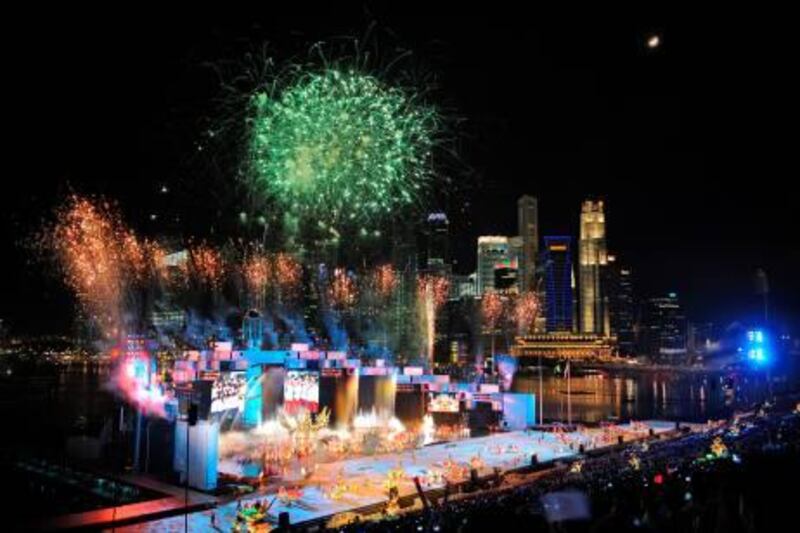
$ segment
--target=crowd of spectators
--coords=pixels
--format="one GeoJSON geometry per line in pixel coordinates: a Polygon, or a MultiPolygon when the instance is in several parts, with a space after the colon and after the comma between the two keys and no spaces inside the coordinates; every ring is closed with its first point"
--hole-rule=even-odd
{"type": "Polygon", "coordinates": [[[378,522],[362,522],[349,525],[344,530],[351,532],[389,531],[576,531],[609,532],[630,531],[747,532],[788,530],[796,501],[793,486],[800,471],[800,413],[787,409],[780,412],[761,412],[678,438],[631,444],[597,457],[579,459],[581,465],[566,465],[538,477],[535,481],[511,484],[512,475],[497,487],[447,501],[436,502],[427,510],[410,512],[378,522]],[[547,509],[543,502],[562,501],[559,509],[547,509]],[[581,516],[582,501],[586,513],[581,516]]]}

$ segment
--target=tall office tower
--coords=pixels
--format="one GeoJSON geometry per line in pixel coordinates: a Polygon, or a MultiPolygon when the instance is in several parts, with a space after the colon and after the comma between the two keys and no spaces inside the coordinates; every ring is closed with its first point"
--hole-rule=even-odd
{"type": "MultiPolygon", "coordinates": [[[[508,238],[509,245],[508,261],[501,265],[497,265],[503,269],[502,275],[504,279],[501,283],[502,287],[495,288],[501,288],[508,292],[518,293],[524,291],[524,281],[522,275],[524,256],[524,242],[522,237],[517,236],[508,238]]],[[[498,272],[496,269],[495,274],[495,280],[496,286],[498,281],[498,272]]]]}
{"type": "Polygon", "coordinates": [[[605,285],[608,304],[606,313],[609,317],[610,333],[617,338],[620,356],[635,356],[635,333],[636,303],[634,295],[631,269],[623,266],[609,254],[608,261],[607,274],[605,278],[605,285]]]}
{"type": "Polygon", "coordinates": [[[653,360],[663,362],[681,362],[680,359],[685,358],[687,351],[687,342],[686,319],[676,293],[670,293],[665,297],[650,298],[647,303],[645,314],[645,325],[643,339],[644,349],[653,360]]]}
{"type": "Polygon", "coordinates": [[[603,208],[603,202],[587,200],[583,202],[580,220],[580,230],[579,251],[580,329],[582,333],[604,334],[606,321],[601,283],[601,271],[607,264],[607,255],[605,235],[605,218],[603,208]]]}
{"type": "Polygon", "coordinates": [[[527,291],[535,288],[535,276],[536,262],[539,250],[539,243],[538,201],[535,197],[524,195],[518,199],[518,234],[522,239],[522,254],[519,268],[520,290],[527,291]]]}
{"type": "Polygon", "coordinates": [[[427,217],[425,229],[427,243],[426,265],[426,269],[432,272],[442,272],[448,270],[450,265],[449,256],[449,222],[445,213],[438,212],[434,213],[430,213],[427,217]]]}
{"type": "Polygon", "coordinates": [[[484,294],[486,291],[495,289],[495,270],[510,262],[510,257],[509,253],[510,247],[508,238],[504,236],[481,236],[478,238],[477,261],[476,292],[479,296],[484,294]]]}
{"type": "Polygon", "coordinates": [[[573,295],[571,237],[567,236],[544,236],[545,250],[544,254],[545,264],[545,288],[546,294],[545,298],[546,328],[548,332],[571,332],[573,328],[573,295]]]}

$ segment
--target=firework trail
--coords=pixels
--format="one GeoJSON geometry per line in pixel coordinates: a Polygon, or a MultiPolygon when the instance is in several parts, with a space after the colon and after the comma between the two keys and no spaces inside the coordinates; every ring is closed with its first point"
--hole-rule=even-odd
{"type": "Polygon", "coordinates": [[[423,335],[426,353],[424,354],[426,362],[430,367],[433,362],[435,337],[436,317],[438,311],[448,299],[449,283],[447,278],[441,276],[425,275],[417,278],[417,297],[418,315],[420,323],[420,329],[423,335]]]}

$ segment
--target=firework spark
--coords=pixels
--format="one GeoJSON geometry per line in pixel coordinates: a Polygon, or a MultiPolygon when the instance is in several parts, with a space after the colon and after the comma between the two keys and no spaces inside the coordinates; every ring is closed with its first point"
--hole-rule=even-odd
{"type": "Polygon", "coordinates": [[[430,299],[433,303],[435,311],[439,309],[446,302],[449,294],[449,283],[448,279],[442,276],[428,275],[418,277],[417,284],[418,295],[423,299],[430,299]]]}
{"type": "Polygon", "coordinates": [[[491,341],[491,352],[493,356],[495,352],[495,331],[501,321],[505,308],[503,300],[497,292],[490,290],[483,294],[481,305],[481,312],[483,320],[484,332],[489,334],[491,341]]]}
{"type": "Polygon", "coordinates": [[[287,214],[297,220],[313,219],[319,226],[339,230],[348,227],[366,231],[418,201],[431,182],[430,156],[439,121],[434,110],[422,105],[414,94],[387,86],[376,78],[355,71],[328,68],[318,72],[301,72],[289,82],[269,92],[259,92],[253,96],[250,122],[249,158],[253,189],[265,198],[276,201],[287,214]]]}
{"type": "Polygon", "coordinates": [[[154,241],[148,240],[145,243],[145,247],[151,270],[152,276],[161,283],[170,283],[169,269],[167,263],[167,251],[158,243],[154,241]]]}
{"type": "Polygon", "coordinates": [[[494,330],[498,325],[503,314],[504,306],[502,299],[498,293],[490,290],[483,294],[481,305],[481,310],[484,326],[488,330],[494,330]]]}
{"type": "Polygon", "coordinates": [[[135,234],[131,231],[122,231],[120,237],[119,244],[121,247],[121,258],[124,262],[124,265],[129,272],[129,279],[134,282],[141,283],[147,279],[150,273],[150,267],[148,253],[145,244],[139,240],[135,234]]]}
{"type": "Polygon", "coordinates": [[[285,294],[290,295],[298,289],[302,281],[302,269],[300,263],[287,253],[278,253],[273,258],[273,266],[272,271],[274,278],[274,282],[281,290],[285,294]]]}
{"type": "MultiPolygon", "coordinates": [[[[58,220],[45,239],[45,244],[53,249],[61,266],[65,282],[75,293],[85,312],[98,327],[105,342],[121,341],[126,335],[128,327],[137,323],[126,324],[126,320],[136,306],[136,298],[131,297],[133,286],[146,283],[151,277],[152,267],[158,259],[160,248],[153,243],[139,240],[134,233],[127,229],[108,204],[74,196],[57,212],[58,220]]],[[[112,350],[113,367],[109,384],[113,391],[144,412],[164,416],[164,398],[159,389],[147,385],[145,381],[133,377],[134,363],[114,355],[112,350]]],[[[143,357],[137,365],[146,367],[147,358],[143,357]]]]}
{"type": "Polygon", "coordinates": [[[219,251],[206,244],[199,244],[189,250],[189,262],[188,266],[191,276],[201,285],[214,289],[218,289],[222,281],[225,274],[225,265],[222,257],[219,251]]]}
{"type": "Polygon", "coordinates": [[[437,312],[447,300],[449,288],[449,282],[447,278],[440,276],[427,275],[421,276],[417,279],[417,298],[418,314],[420,322],[420,328],[423,335],[426,353],[425,352],[426,361],[429,365],[433,362],[435,338],[436,318],[437,312]]]}
{"type": "Polygon", "coordinates": [[[372,275],[371,285],[373,290],[381,299],[386,300],[393,294],[398,282],[396,273],[392,265],[388,264],[377,266],[372,275]]]}
{"type": "Polygon", "coordinates": [[[54,250],[60,263],[65,282],[75,293],[84,310],[97,324],[105,337],[109,338],[119,333],[122,326],[122,307],[125,288],[125,275],[120,245],[121,225],[116,215],[107,204],[73,196],[57,214],[58,221],[46,240],[54,250]]]}
{"type": "Polygon", "coordinates": [[[328,290],[328,298],[334,308],[345,309],[350,307],[355,304],[357,297],[357,293],[356,286],[352,278],[344,268],[335,268],[328,290]]]}
{"type": "Polygon", "coordinates": [[[253,298],[259,301],[263,298],[269,284],[272,271],[270,262],[268,257],[263,254],[258,252],[254,252],[246,257],[242,266],[242,272],[248,292],[253,298]]]}
{"type": "Polygon", "coordinates": [[[514,310],[514,316],[517,327],[517,333],[520,335],[525,335],[529,333],[535,321],[539,308],[539,303],[535,293],[531,292],[525,292],[517,298],[514,310]]]}

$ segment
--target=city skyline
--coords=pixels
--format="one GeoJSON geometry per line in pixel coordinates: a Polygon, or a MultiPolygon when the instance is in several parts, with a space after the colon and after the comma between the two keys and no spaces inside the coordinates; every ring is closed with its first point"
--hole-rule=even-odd
{"type": "MultiPolygon", "coordinates": [[[[733,186],[730,176],[765,175],[754,170],[765,148],[756,116],[745,107],[743,123],[726,117],[727,102],[754,100],[754,86],[727,83],[741,67],[758,75],[764,67],[749,60],[740,63],[742,42],[729,42],[725,53],[718,54],[703,21],[672,23],[649,18],[599,29],[590,24],[532,26],[533,41],[513,41],[517,24],[505,17],[490,15],[485,23],[490,38],[474,44],[470,35],[481,19],[466,9],[456,25],[438,23],[453,14],[432,12],[429,23],[416,21],[401,10],[377,8],[367,17],[359,9],[332,15],[321,25],[296,14],[273,24],[241,22],[224,25],[205,20],[175,30],[168,19],[153,23],[147,45],[130,45],[135,25],[121,26],[112,34],[100,28],[86,28],[82,38],[66,41],[61,26],[39,28],[41,46],[58,43],[55,78],[76,80],[64,88],[63,98],[76,105],[57,106],[46,113],[33,102],[46,100],[49,77],[12,62],[24,81],[19,98],[31,111],[18,128],[21,138],[32,137],[31,125],[47,123],[60,142],[35,169],[36,180],[19,180],[8,187],[10,207],[3,212],[3,245],[12,246],[2,289],[9,296],[0,311],[10,325],[23,331],[41,329],[36,310],[45,307],[66,308],[68,297],[33,267],[25,242],[68,191],[103,194],[130,214],[131,223],[147,232],[176,223],[167,217],[148,218],[175,203],[194,234],[208,233],[209,220],[238,214],[212,209],[203,193],[186,196],[186,180],[194,174],[198,135],[218,90],[210,65],[238,56],[242,39],[267,42],[288,54],[303,49],[301,43],[363,32],[366,20],[374,20],[425,60],[425,71],[436,75],[434,96],[463,123],[459,167],[447,171],[460,181],[458,195],[430,207],[447,214],[454,240],[455,273],[474,270],[474,240],[480,235],[517,235],[516,200],[526,193],[538,198],[540,235],[577,234],[580,201],[590,197],[604,200],[609,221],[609,247],[637,272],[638,291],[645,294],[681,293],[690,316],[725,323],[745,316],[755,268],[763,267],[769,276],[776,319],[796,326],[798,248],[780,237],[781,229],[791,227],[791,203],[787,195],[773,195],[772,173],[758,190],[733,186]],[[533,63],[540,81],[525,98],[531,109],[518,106],[528,74],[516,67],[523,56],[533,63]],[[118,59],[99,68],[103,52],[92,45],[98,39],[108,40],[118,59]],[[659,50],[648,50],[644,39],[654,31],[663,32],[659,50]],[[700,74],[705,85],[701,92],[692,92],[686,82],[700,74]],[[187,201],[198,202],[210,216],[199,217],[186,207],[187,201]],[[712,55],[718,63],[712,75],[701,72],[712,55]],[[736,154],[747,159],[735,162],[723,154],[736,154]],[[38,292],[25,307],[15,304],[38,292]],[[169,90],[155,90],[163,80],[169,90]],[[110,85],[115,91],[96,91],[110,85]]],[[[26,146],[16,153],[22,167],[38,159],[26,146]]]]}

